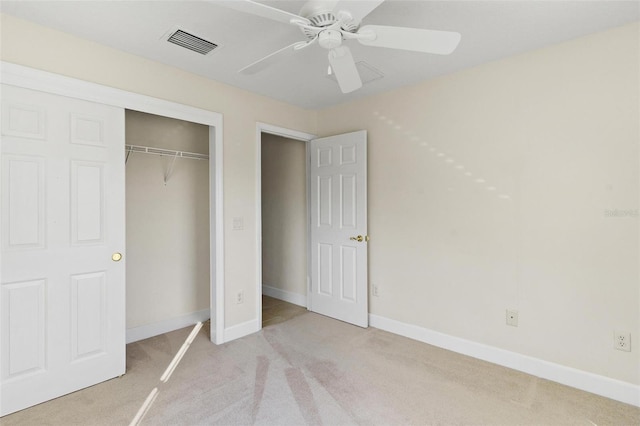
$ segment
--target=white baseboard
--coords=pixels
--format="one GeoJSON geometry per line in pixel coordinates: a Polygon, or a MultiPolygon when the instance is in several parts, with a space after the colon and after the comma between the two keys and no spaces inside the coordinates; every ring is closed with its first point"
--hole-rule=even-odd
{"type": "Polygon", "coordinates": [[[529,374],[632,405],[640,407],[640,386],[557,364],[539,359],[449,335],[369,313],[369,324],[373,327],[442,348],[523,372],[529,374]]]}
{"type": "Polygon", "coordinates": [[[261,330],[261,324],[258,324],[257,318],[224,329],[224,337],[223,342],[225,343],[248,335],[257,332],[261,330]]]}
{"type": "Polygon", "coordinates": [[[275,298],[281,300],[307,308],[307,299],[306,295],[291,292],[283,290],[263,284],[262,289],[262,293],[267,296],[275,298]]]}
{"type": "Polygon", "coordinates": [[[210,310],[208,309],[203,310],[184,315],[155,323],[132,328],[126,330],[126,342],[127,344],[169,332],[195,324],[199,322],[204,322],[210,318],[210,310]]]}

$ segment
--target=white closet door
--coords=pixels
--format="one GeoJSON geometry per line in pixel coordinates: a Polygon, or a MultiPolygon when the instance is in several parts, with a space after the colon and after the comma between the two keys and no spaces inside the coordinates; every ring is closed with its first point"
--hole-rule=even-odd
{"type": "Polygon", "coordinates": [[[116,261],[124,249],[124,109],[3,85],[2,90],[1,232],[0,313],[0,415],[7,414],[123,374],[125,369],[125,260],[116,261]]]}

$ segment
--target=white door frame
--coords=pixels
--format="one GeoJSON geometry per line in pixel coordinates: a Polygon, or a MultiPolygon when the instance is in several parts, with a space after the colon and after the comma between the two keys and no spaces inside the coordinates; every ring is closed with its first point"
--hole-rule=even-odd
{"type": "MultiPolygon", "coordinates": [[[[261,151],[262,143],[262,133],[265,133],[305,142],[306,153],[305,160],[307,166],[309,161],[309,146],[308,142],[317,137],[316,135],[264,123],[258,122],[256,126],[256,314],[258,331],[262,329],[262,218],[262,166],[262,155],[261,151]]],[[[309,221],[307,217],[307,297],[307,307],[309,306],[310,270],[310,254],[309,221]]],[[[310,202],[309,193],[309,187],[310,183],[308,165],[306,168],[306,180],[307,194],[306,198],[307,208],[307,216],[309,216],[309,208],[310,202]]]]}
{"type": "Polygon", "coordinates": [[[224,343],[224,239],[223,216],[223,116],[219,113],[155,98],[76,79],[19,65],[0,61],[0,83],[79,99],[88,101],[202,124],[209,126],[209,152],[211,153],[209,162],[210,192],[210,306],[212,310],[211,325],[211,341],[217,344],[224,343]]]}

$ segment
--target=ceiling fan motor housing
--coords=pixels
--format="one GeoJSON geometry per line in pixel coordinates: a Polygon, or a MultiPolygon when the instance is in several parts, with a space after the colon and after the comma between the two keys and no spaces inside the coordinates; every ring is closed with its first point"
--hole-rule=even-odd
{"type": "Polygon", "coordinates": [[[320,27],[325,27],[331,25],[336,22],[336,17],[331,8],[324,2],[308,1],[302,8],[299,15],[306,18],[312,22],[313,26],[320,27]]]}
{"type": "MultiPolygon", "coordinates": [[[[308,1],[302,8],[299,15],[309,20],[312,26],[319,28],[327,27],[335,23],[337,19],[331,8],[327,7],[327,3],[320,1],[308,1]]],[[[308,39],[313,39],[317,36],[317,32],[304,27],[300,27],[302,31],[308,39]]]]}

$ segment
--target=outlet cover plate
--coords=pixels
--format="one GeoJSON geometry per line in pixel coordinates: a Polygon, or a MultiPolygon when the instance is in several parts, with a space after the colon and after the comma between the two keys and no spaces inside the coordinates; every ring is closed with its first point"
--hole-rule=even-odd
{"type": "Polygon", "coordinates": [[[614,332],[614,348],[618,350],[629,352],[631,351],[631,333],[614,332]]]}
{"type": "Polygon", "coordinates": [[[508,310],[510,309],[506,310],[506,325],[516,327],[518,326],[518,311],[516,310],[508,310]]]}

